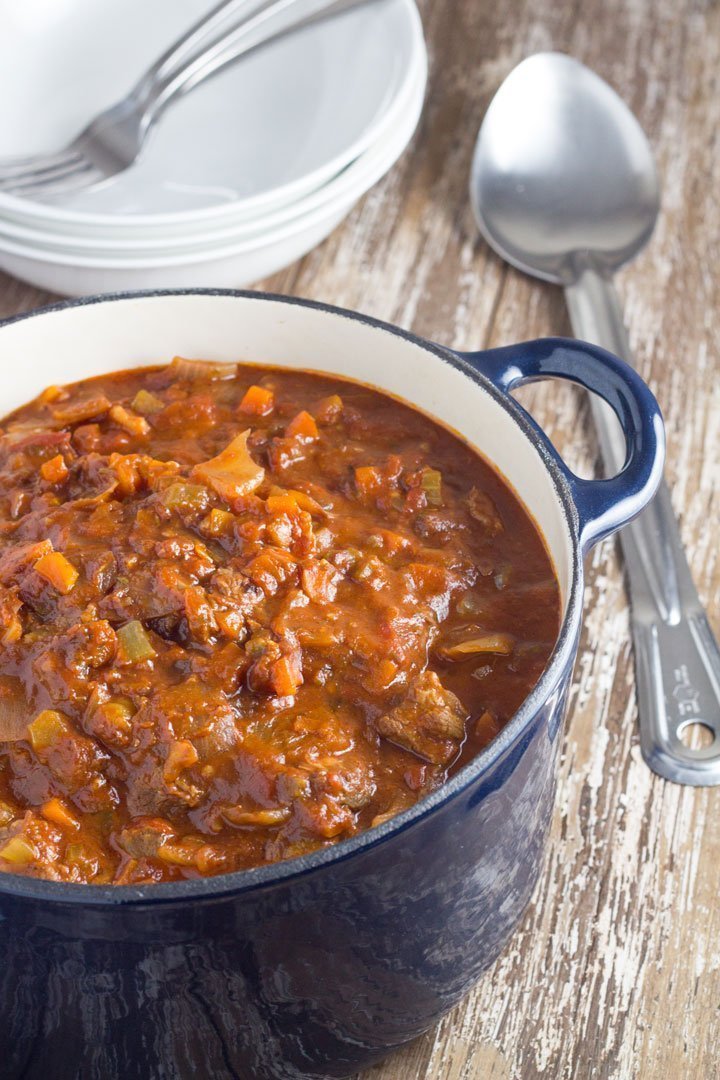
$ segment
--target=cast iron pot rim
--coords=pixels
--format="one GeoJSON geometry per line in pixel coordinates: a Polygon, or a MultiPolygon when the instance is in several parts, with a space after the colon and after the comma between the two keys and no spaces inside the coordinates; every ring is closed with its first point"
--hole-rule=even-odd
{"type": "Polygon", "coordinates": [[[456,368],[477,384],[509,415],[539,453],[554,485],[572,543],[571,577],[567,608],[553,652],[539,681],[504,728],[487,747],[435,791],[389,821],[328,848],[269,865],[210,877],[144,886],[67,883],[0,872],[0,895],[53,902],[65,905],[134,907],[160,903],[180,905],[185,901],[222,899],[305,877],[334,863],[340,863],[381,843],[391,835],[402,832],[428,816],[445,803],[460,796],[519,741],[572,662],[581,613],[583,576],[578,514],[567,478],[554,453],[539,435],[522,407],[451,349],[428,341],[395,325],[357,312],[312,300],[259,291],[205,288],[184,288],[112,292],[62,301],[0,320],[0,329],[24,320],[95,304],[158,297],[211,296],[275,302],[305,307],[359,322],[403,339],[456,368]]]}

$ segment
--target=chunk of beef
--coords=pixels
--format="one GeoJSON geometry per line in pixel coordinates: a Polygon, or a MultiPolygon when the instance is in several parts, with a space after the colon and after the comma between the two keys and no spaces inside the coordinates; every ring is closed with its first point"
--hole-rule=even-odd
{"type": "Polygon", "coordinates": [[[127,806],[133,816],[166,814],[183,807],[194,807],[201,801],[208,778],[212,774],[214,757],[231,751],[237,744],[239,737],[235,711],[221,691],[204,685],[197,677],[192,676],[183,682],[161,690],[136,715],[133,722],[136,731],[146,742],[141,751],[141,756],[127,779],[127,806]],[[187,754],[180,769],[168,769],[168,761],[178,740],[189,743],[197,755],[197,768],[187,754]],[[209,771],[198,772],[207,764],[209,771]]]}
{"type": "Polygon", "coordinates": [[[459,699],[443,686],[435,672],[426,669],[413,683],[405,700],[376,721],[376,728],[384,737],[435,764],[447,764],[457,753],[464,737],[464,724],[468,714],[459,699]]]}
{"type": "Polygon", "coordinates": [[[175,835],[175,831],[170,823],[162,818],[140,817],[135,819],[122,829],[117,837],[118,844],[130,857],[137,859],[155,856],[160,846],[175,835]]]}
{"type": "Polygon", "coordinates": [[[9,547],[0,554],[0,582],[4,585],[9,585],[22,578],[23,574],[43,556],[53,551],[53,543],[48,539],[44,540],[18,544],[9,547]]]}
{"type": "Polygon", "coordinates": [[[503,530],[503,524],[496,507],[491,498],[485,493],[473,487],[469,493],[466,500],[468,511],[472,518],[477,521],[490,536],[494,536],[503,530]]]}

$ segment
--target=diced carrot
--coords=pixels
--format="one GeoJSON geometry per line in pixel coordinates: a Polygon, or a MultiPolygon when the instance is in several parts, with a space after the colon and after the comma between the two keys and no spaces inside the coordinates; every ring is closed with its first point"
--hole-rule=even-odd
{"type": "Polygon", "coordinates": [[[109,416],[114,423],[132,435],[139,436],[147,435],[151,429],[147,420],[142,416],[135,414],[118,404],[111,406],[109,412],[109,416]]]}
{"type": "Polygon", "coordinates": [[[413,588],[421,591],[426,594],[443,593],[448,588],[448,573],[445,567],[441,564],[414,562],[408,562],[403,570],[405,576],[412,581],[413,588]]]}
{"type": "Polygon", "coordinates": [[[38,399],[42,404],[51,403],[57,400],[66,392],[60,387],[56,385],[50,385],[41,392],[38,399]]]}
{"type": "Polygon", "coordinates": [[[379,662],[377,670],[377,681],[381,686],[386,687],[390,685],[396,677],[398,670],[397,664],[389,658],[385,658],[379,662]]]}
{"type": "Polygon", "coordinates": [[[299,512],[299,508],[298,501],[289,493],[284,494],[270,495],[266,500],[266,505],[269,513],[276,515],[284,514],[295,515],[299,512]]]}
{"type": "Polygon", "coordinates": [[[391,530],[381,529],[377,529],[374,534],[381,540],[383,549],[390,555],[395,555],[401,552],[406,552],[412,548],[413,544],[411,540],[401,534],[391,530]]]}
{"type": "Polygon", "coordinates": [[[108,464],[117,477],[119,494],[124,497],[132,495],[138,490],[142,482],[139,470],[138,455],[133,454],[125,455],[118,453],[112,453],[109,458],[108,464]]]}
{"type": "Polygon", "coordinates": [[[327,517],[327,511],[316,499],[304,492],[293,489],[287,491],[295,500],[299,507],[312,515],[323,517],[327,517]]]}
{"type": "Polygon", "coordinates": [[[257,385],[251,385],[246,392],[239,406],[239,410],[244,413],[249,415],[264,416],[270,413],[274,406],[274,395],[272,391],[257,385]]]}
{"type": "Polygon", "coordinates": [[[70,592],[78,580],[79,574],[77,570],[69,560],[61,552],[52,552],[41,557],[34,565],[34,569],[44,578],[63,596],[70,592]]]}
{"type": "Polygon", "coordinates": [[[378,494],[382,490],[384,479],[381,470],[373,466],[362,466],[355,469],[355,480],[356,486],[360,495],[365,498],[370,498],[378,494]]]}
{"type": "Polygon", "coordinates": [[[307,411],[303,410],[290,421],[285,430],[286,437],[298,437],[309,440],[314,440],[318,438],[318,429],[314,418],[307,411]]]}
{"type": "Polygon", "coordinates": [[[80,823],[71,813],[65,805],[59,798],[53,797],[41,806],[41,814],[45,819],[54,823],[61,827],[75,831],[80,828],[80,823]]]}
{"type": "Polygon", "coordinates": [[[275,694],[281,697],[293,696],[303,681],[299,663],[289,656],[282,656],[272,664],[270,678],[270,683],[275,694]]]}
{"type": "Polygon", "coordinates": [[[58,454],[47,461],[43,462],[40,467],[40,471],[43,478],[50,483],[62,483],[70,474],[62,454],[58,454]]]}

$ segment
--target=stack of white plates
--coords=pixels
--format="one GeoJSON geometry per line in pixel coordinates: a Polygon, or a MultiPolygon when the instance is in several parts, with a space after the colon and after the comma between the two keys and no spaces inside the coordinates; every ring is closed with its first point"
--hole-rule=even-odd
{"type": "MultiPolygon", "coordinates": [[[[164,115],[137,165],[101,186],[61,197],[16,198],[0,193],[0,268],[42,288],[69,295],[124,289],[188,286],[240,286],[254,282],[297,259],[326,237],[358,200],[393,165],[411,138],[422,110],[427,74],[427,59],[420,20],[413,0],[376,0],[265,46],[191,92],[164,115]]],[[[124,95],[135,80],[165,48],[213,4],[208,0],[66,0],[61,5],[49,0],[0,0],[0,101],[0,156],[52,151],[68,143],[92,116],[124,95]]]]}

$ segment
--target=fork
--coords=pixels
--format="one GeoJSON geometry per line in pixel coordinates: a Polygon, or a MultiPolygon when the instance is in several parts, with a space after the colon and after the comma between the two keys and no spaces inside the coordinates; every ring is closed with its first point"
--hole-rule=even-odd
{"type": "Polygon", "coordinates": [[[137,160],[155,124],[169,105],[240,57],[265,44],[300,28],[368,1],[364,0],[224,0],[192,27],[155,62],[123,99],[99,114],[67,147],[54,153],[0,159],[0,192],[21,196],[58,195],[93,186],[117,175],[137,160]],[[232,15],[241,17],[230,27],[219,29],[232,15]]]}

